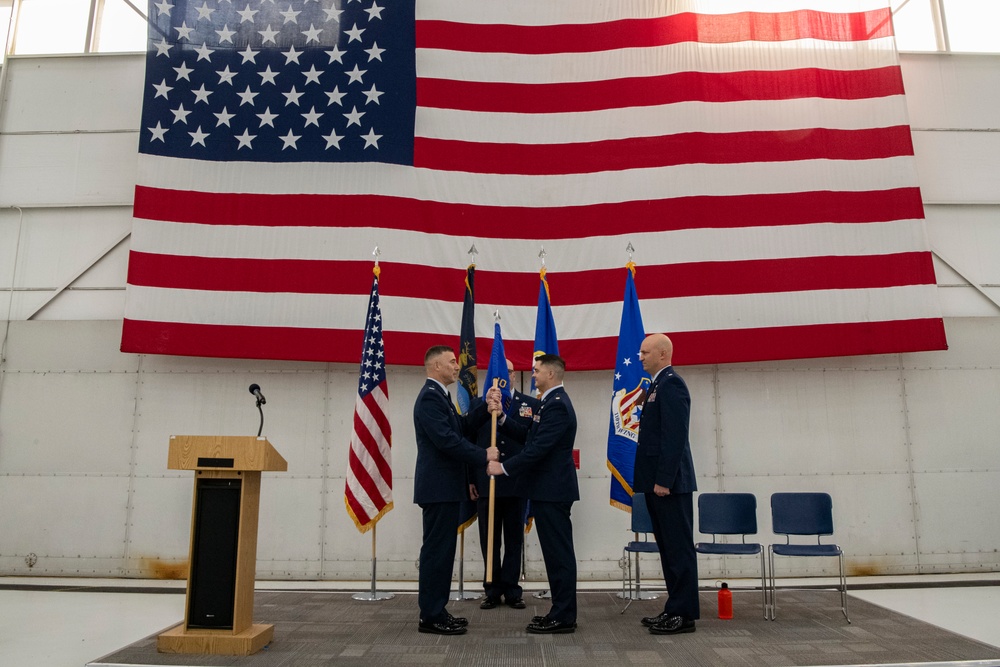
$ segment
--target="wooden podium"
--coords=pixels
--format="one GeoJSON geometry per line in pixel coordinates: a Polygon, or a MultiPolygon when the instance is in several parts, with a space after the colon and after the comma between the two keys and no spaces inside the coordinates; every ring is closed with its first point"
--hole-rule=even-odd
{"type": "Polygon", "coordinates": [[[287,462],[265,438],[250,436],[172,436],[169,443],[168,469],[195,471],[188,578],[184,622],[158,635],[157,648],[159,652],[234,655],[251,655],[267,645],[273,637],[273,625],[252,623],[261,471],[287,471],[287,462]]]}

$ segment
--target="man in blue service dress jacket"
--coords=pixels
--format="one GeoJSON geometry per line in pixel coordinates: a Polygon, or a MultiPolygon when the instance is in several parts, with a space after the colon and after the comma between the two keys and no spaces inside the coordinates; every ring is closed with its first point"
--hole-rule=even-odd
{"type": "MultiPolygon", "coordinates": [[[[526,440],[522,452],[508,460],[489,463],[488,474],[507,475],[516,479],[518,491],[532,503],[532,509],[552,597],[552,606],[547,615],[534,617],[526,632],[537,634],[572,633],[576,630],[577,610],[577,569],[570,516],[573,502],[580,499],[575,465],[572,454],[577,426],[575,411],[562,383],[565,370],[565,362],[556,355],[546,354],[535,358],[533,375],[536,387],[541,393],[539,406],[527,431],[513,420],[501,417],[503,432],[526,440]]],[[[488,398],[491,411],[499,411],[499,390],[491,389],[488,398]]]]}
{"type": "Polygon", "coordinates": [[[669,338],[662,334],[654,334],[645,338],[640,348],[639,357],[644,369],[652,378],[641,413],[633,481],[634,490],[645,494],[662,565],[668,596],[663,612],[657,616],[645,617],[640,621],[654,634],[677,634],[695,631],[695,620],[700,617],[698,590],[697,558],[693,536],[693,492],[697,490],[689,439],[690,397],[686,384],[671,366],[673,346],[669,338]]]}
{"type": "MultiPolygon", "coordinates": [[[[514,479],[501,475],[495,479],[492,582],[484,580],[485,597],[479,608],[486,610],[496,608],[503,601],[511,608],[522,609],[526,607],[520,582],[522,554],[524,539],[524,523],[525,501],[516,487],[514,479]]],[[[470,470],[474,484],[470,493],[477,501],[480,543],[485,562],[488,549],[490,479],[485,467],[477,467],[470,470]]],[[[509,407],[505,411],[505,419],[518,422],[527,430],[538,407],[538,400],[513,390],[509,407]]],[[[498,429],[496,443],[501,463],[522,452],[524,442],[498,429]]],[[[486,422],[479,430],[478,445],[488,449],[491,439],[491,424],[486,422]]],[[[513,377],[513,364],[505,359],[509,377],[513,377]]]]}
{"type": "Polygon", "coordinates": [[[458,415],[446,387],[458,379],[459,365],[453,350],[447,346],[430,347],[425,356],[427,379],[416,400],[413,413],[417,453],[414,481],[414,501],[422,508],[423,540],[420,552],[418,582],[419,632],[440,634],[464,634],[468,624],[466,619],[453,617],[446,609],[453,571],[460,502],[468,497],[466,465],[483,466],[499,457],[497,448],[482,449],[467,439],[489,416],[484,402],[477,400],[466,415],[458,415]]]}

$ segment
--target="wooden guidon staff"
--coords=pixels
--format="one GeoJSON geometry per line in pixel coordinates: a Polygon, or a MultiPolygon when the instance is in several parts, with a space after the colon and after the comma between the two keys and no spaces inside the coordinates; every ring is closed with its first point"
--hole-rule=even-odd
{"type": "MultiPolygon", "coordinates": [[[[492,583],[494,542],[494,504],[496,480],[494,476],[490,474],[489,489],[488,514],[487,560],[486,558],[486,574],[485,578],[486,582],[492,583]]],[[[495,449],[497,437],[497,421],[498,417],[497,413],[491,413],[491,434],[490,447],[495,449]]],[[[499,377],[493,379],[493,389],[498,387],[499,377]]]]}

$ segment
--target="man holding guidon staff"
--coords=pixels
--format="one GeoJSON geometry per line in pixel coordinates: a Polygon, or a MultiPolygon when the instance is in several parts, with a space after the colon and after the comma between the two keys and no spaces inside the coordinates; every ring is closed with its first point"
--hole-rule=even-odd
{"type": "Polygon", "coordinates": [[[503,462],[491,461],[486,471],[491,475],[512,477],[516,482],[518,491],[531,502],[552,597],[552,608],[543,616],[535,616],[526,631],[533,634],[558,634],[575,632],[577,625],[577,568],[570,515],[573,502],[580,499],[575,465],[572,454],[577,426],[575,411],[562,383],[566,364],[558,355],[546,354],[534,358],[533,376],[536,388],[541,392],[539,405],[527,429],[502,415],[502,397],[499,388],[491,388],[486,395],[490,412],[499,415],[498,422],[503,433],[524,439],[525,444],[521,453],[503,462]]]}

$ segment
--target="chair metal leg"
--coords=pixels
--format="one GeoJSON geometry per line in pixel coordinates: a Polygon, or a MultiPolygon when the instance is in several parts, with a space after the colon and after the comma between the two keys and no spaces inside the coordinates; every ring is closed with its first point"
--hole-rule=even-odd
{"type": "Polygon", "coordinates": [[[762,606],[764,620],[768,620],[767,596],[767,592],[765,576],[765,558],[763,548],[760,552],[761,582],[762,606]]]}
{"type": "Polygon", "coordinates": [[[623,589],[623,595],[627,601],[619,614],[625,613],[635,598],[633,597],[632,592],[631,560],[631,554],[628,555],[628,587],[627,594],[623,589]]]}
{"type": "Polygon", "coordinates": [[[841,602],[842,610],[847,621],[850,625],[851,621],[848,614],[847,599],[846,580],[844,568],[844,561],[843,552],[839,553],[840,577],[840,582],[841,602]]]}
{"type": "Polygon", "coordinates": [[[621,596],[624,600],[626,597],[626,561],[630,567],[630,560],[626,560],[629,558],[626,550],[624,548],[622,558],[620,562],[622,573],[622,585],[621,596]]]}
{"type": "Polygon", "coordinates": [[[637,552],[635,555],[635,561],[636,569],[635,567],[636,576],[635,583],[636,581],[635,595],[635,599],[642,600],[641,585],[640,558],[640,553],[637,552]]]}
{"type": "MultiPolygon", "coordinates": [[[[774,621],[776,617],[776,594],[775,557],[773,550],[769,547],[768,552],[768,556],[770,572],[769,571],[770,605],[770,620],[774,621]]],[[[847,622],[851,624],[848,611],[848,599],[846,585],[846,577],[844,567],[844,559],[842,551],[838,556],[839,560],[839,584],[838,588],[841,598],[841,608],[847,622]]],[[[765,610],[765,620],[767,620],[767,613],[765,610]]]]}
{"type": "Polygon", "coordinates": [[[768,620],[774,621],[776,617],[776,592],[774,556],[773,549],[769,546],[768,550],[770,593],[770,619],[768,620]]]}
{"type": "MultiPolygon", "coordinates": [[[[630,576],[629,580],[628,595],[628,599],[625,603],[625,605],[620,612],[624,614],[635,599],[632,595],[632,581],[630,576]]],[[[629,570],[631,570],[632,561],[630,559],[629,564],[629,570]]],[[[638,557],[638,554],[635,556],[638,557]]]]}
{"type": "Polygon", "coordinates": [[[619,614],[624,614],[633,600],[632,591],[632,579],[631,568],[632,564],[631,555],[626,549],[623,549],[623,558],[626,562],[626,565],[622,567],[623,572],[622,579],[623,584],[622,591],[622,597],[627,601],[619,614]],[[627,594],[625,584],[626,570],[627,568],[628,580],[627,594]]]}

